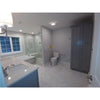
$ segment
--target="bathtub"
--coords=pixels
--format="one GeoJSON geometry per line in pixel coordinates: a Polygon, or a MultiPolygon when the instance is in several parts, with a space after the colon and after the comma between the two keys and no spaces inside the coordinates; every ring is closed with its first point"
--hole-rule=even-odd
{"type": "Polygon", "coordinates": [[[19,64],[17,65],[16,65],[12,67],[8,67],[7,71],[7,75],[5,76],[5,80],[7,87],[39,87],[38,74],[38,68],[34,67],[35,66],[31,67],[27,66],[23,64],[19,64]]]}

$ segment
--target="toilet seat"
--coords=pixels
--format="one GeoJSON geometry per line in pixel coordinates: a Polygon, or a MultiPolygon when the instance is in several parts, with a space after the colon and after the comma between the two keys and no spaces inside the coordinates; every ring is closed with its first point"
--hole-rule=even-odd
{"type": "Polygon", "coordinates": [[[58,52],[54,52],[54,54],[52,55],[54,55],[51,59],[51,63],[52,65],[56,65],[57,63],[57,61],[59,57],[59,53],[58,52]]]}
{"type": "Polygon", "coordinates": [[[58,58],[56,57],[52,57],[51,60],[56,60],[58,58]]]}

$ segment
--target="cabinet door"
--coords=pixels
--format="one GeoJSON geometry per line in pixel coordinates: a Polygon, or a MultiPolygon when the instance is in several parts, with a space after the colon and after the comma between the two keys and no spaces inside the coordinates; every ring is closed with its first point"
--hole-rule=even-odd
{"type": "Polygon", "coordinates": [[[91,53],[92,41],[92,32],[93,34],[92,29],[93,29],[92,24],[87,23],[83,23],[85,24],[82,24],[72,27],[72,43],[71,58],[71,68],[79,71],[87,73],[89,72],[90,64],[91,53]]]}
{"type": "Polygon", "coordinates": [[[71,68],[73,69],[77,69],[75,70],[79,69],[80,65],[79,59],[80,55],[80,51],[79,47],[80,43],[79,44],[80,34],[80,28],[78,27],[73,27],[72,30],[72,39],[71,46],[72,44],[71,55],[71,68]]]}
{"type": "Polygon", "coordinates": [[[83,30],[81,34],[83,34],[81,36],[83,41],[82,50],[82,58],[81,56],[82,60],[81,62],[82,66],[81,64],[82,68],[82,71],[88,73],[90,68],[90,62],[91,56],[92,42],[93,28],[92,24],[88,24],[90,23],[86,24],[83,24],[82,27],[83,27],[82,30],[83,30]]]}
{"type": "Polygon", "coordinates": [[[26,76],[14,83],[7,87],[39,87],[39,83],[38,74],[38,70],[36,70],[32,72],[26,76]]]}

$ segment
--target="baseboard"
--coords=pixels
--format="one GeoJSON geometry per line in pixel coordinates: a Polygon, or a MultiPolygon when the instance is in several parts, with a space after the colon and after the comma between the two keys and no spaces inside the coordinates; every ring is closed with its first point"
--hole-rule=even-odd
{"type": "Polygon", "coordinates": [[[87,74],[88,74],[88,72],[79,70],[71,67],[72,70],[80,72],[87,74]]]}

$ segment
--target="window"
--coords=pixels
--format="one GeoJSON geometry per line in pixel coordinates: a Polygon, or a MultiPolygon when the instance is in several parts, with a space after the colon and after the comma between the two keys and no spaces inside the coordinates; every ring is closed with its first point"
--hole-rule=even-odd
{"type": "Polygon", "coordinates": [[[10,41],[9,37],[6,37],[0,36],[0,40],[2,53],[4,53],[11,52],[11,48],[10,41]]]}
{"type": "Polygon", "coordinates": [[[20,49],[19,38],[15,37],[12,37],[13,50],[14,51],[20,51],[20,49]]]}
{"type": "Polygon", "coordinates": [[[20,45],[19,38],[17,37],[8,37],[0,36],[0,40],[1,48],[2,53],[9,53],[13,52],[20,51],[20,45]],[[12,41],[11,42],[11,40],[12,40],[12,41]]]}

